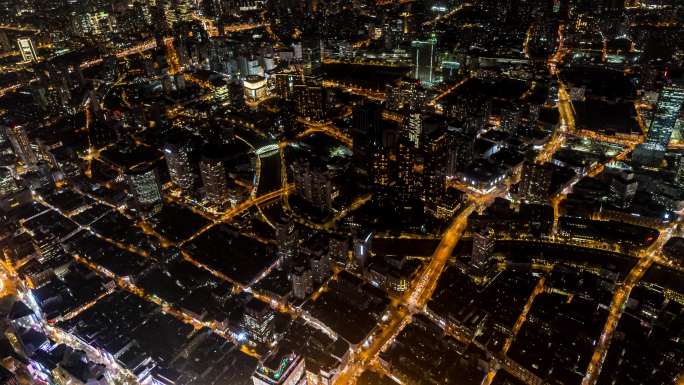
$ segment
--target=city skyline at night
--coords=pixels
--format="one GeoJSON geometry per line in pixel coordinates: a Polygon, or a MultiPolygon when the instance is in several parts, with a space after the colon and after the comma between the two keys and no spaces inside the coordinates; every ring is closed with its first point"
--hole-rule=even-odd
{"type": "Polygon", "coordinates": [[[684,385],[684,2],[671,0],[0,0],[0,316],[0,385],[684,385]]]}

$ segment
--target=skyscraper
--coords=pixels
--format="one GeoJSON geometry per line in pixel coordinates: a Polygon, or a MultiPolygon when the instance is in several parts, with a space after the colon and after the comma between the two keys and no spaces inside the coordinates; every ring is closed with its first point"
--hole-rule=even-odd
{"type": "Polygon", "coordinates": [[[313,281],[317,283],[322,283],[330,276],[331,270],[329,246],[329,241],[326,237],[319,234],[305,241],[301,247],[301,256],[308,260],[313,278],[313,281]]]}
{"type": "Polygon", "coordinates": [[[421,141],[423,125],[423,121],[421,113],[417,111],[410,112],[406,121],[406,134],[410,142],[413,143],[415,148],[419,148],[421,141]]]}
{"type": "Polygon", "coordinates": [[[20,53],[21,53],[23,61],[37,61],[38,56],[36,52],[35,47],[31,38],[24,37],[17,40],[20,53]]]}
{"type": "Polygon", "coordinates": [[[159,182],[159,179],[155,168],[151,167],[132,171],[129,171],[128,176],[129,187],[136,203],[140,206],[152,206],[161,203],[162,199],[159,182]]]}
{"type": "Polygon", "coordinates": [[[293,268],[291,275],[293,297],[300,299],[305,299],[308,295],[312,293],[313,289],[313,276],[311,271],[308,266],[304,265],[298,265],[293,268]]]}
{"type": "Polygon", "coordinates": [[[631,205],[638,188],[638,182],[633,172],[623,171],[613,177],[610,187],[612,197],[614,203],[617,207],[626,208],[631,205]]]}
{"type": "Polygon", "coordinates": [[[414,49],[414,60],[415,68],[414,75],[415,79],[419,80],[423,83],[430,85],[435,81],[434,75],[435,65],[435,46],[437,42],[436,36],[433,34],[428,41],[413,41],[412,45],[414,49]]]}
{"type": "Polygon", "coordinates": [[[462,170],[473,160],[474,152],[474,139],[455,128],[450,127],[447,131],[448,142],[447,147],[447,152],[446,173],[448,177],[452,178],[456,176],[458,172],[462,170]]]}
{"type": "Polygon", "coordinates": [[[676,183],[680,186],[684,186],[684,155],[683,155],[679,157],[676,169],[675,176],[675,183],[676,183]]]}
{"type": "Polygon", "coordinates": [[[16,182],[13,175],[11,171],[7,168],[2,167],[0,170],[0,197],[3,197],[12,193],[16,192],[18,189],[16,182]]]}
{"type": "Polygon", "coordinates": [[[4,128],[5,134],[9,140],[15,154],[22,162],[22,163],[28,167],[32,167],[36,165],[38,161],[37,157],[31,146],[29,139],[23,127],[18,125],[11,125],[4,128]]]}
{"type": "Polygon", "coordinates": [[[421,185],[420,181],[415,172],[416,154],[417,151],[411,142],[406,138],[402,138],[399,142],[397,152],[397,167],[396,184],[399,202],[408,208],[408,203],[418,196],[421,185]]]}
{"type": "Polygon", "coordinates": [[[200,171],[205,197],[213,205],[220,205],[226,200],[228,187],[225,167],[222,160],[219,156],[212,154],[207,154],[200,160],[200,171]]]}
{"type": "Polygon", "coordinates": [[[423,193],[425,202],[435,207],[437,202],[441,199],[446,190],[446,168],[448,156],[447,147],[448,149],[448,137],[446,131],[437,129],[427,134],[423,143],[424,157],[423,184],[423,193]]]}
{"type": "Polygon", "coordinates": [[[332,181],[334,174],[325,165],[319,162],[312,162],[305,160],[301,160],[293,163],[292,165],[296,195],[309,203],[314,207],[322,211],[328,210],[332,208],[332,202],[336,196],[336,192],[332,181]]]}
{"type": "Polygon", "coordinates": [[[367,103],[353,110],[353,124],[352,129],[353,151],[353,163],[358,173],[368,181],[371,181],[372,175],[372,168],[374,154],[378,148],[382,143],[382,108],[379,104],[373,103],[367,103]]]}
{"type": "Polygon", "coordinates": [[[297,230],[294,222],[289,218],[282,218],[274,221],[277,244],[277,255],[280,260],[280,265],[286,268],[289,264],[293,257],[297,254],[298,240],[297,230]]]}
{"type": "Polygon", "coordinates": [[[300,115],[315,120],[322,120],[325,118],[326,106],[326,90],[322,87],[321,78],[319,77],[309,77],[304,83],[295,85],[293,87],[293,98],[296,112],[300,115]]]}
{"type": "Polygon", "coordinates": [[[493,253],[495,245],[494,231],[489,227],[473,233],[473,243],[471,257],[471,265],[479,269],[481,269],[489,267],[493,253]]]}
{"type": "Polygon", "coordinates": [[[274,331],[274,314],[267,304],[264,303],[255,299],[253,299],[245,305],[245,309],[243,317],[243,325],[248,335],[253,342],[268,344],[273,339],[274,331]]]}
{"type": "Polygon", "coordinates": [[[647,135],[647,142],[659,145],[666,149],[670,141],[679,112],[684,102],[684,87],[680,84],[673,84],[664,87],[661,91],[658,100],[656,110],[647,135]]]}
{"type": "Polygon", "coordinates": [[[192,166],[190,162],[188,147],[182,143],[176,143],[170,142],[165,144],[163,150],[171,181],[180,188],[185,191],[191,190],[194,184],[195,176],[193,173],[192,166]]]}
{"type": "Polygon", "coordinates": [[[315,73],[321,68],[322,57],[321,40],[310,40],[312,41],[307,41],[302,44],[302,61],[304,73],[306,75],[310,75],[315,73]]]}

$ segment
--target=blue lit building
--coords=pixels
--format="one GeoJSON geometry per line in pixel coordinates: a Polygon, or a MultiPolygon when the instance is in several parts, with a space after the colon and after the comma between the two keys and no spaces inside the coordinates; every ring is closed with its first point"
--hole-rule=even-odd
{"type": "Polygon", "coordinates": [[[670,141],[678,115],[684,101],[684,87],[680,84],[673,84],[663,88],[659,96],[656,110],[647,135],[647,142],[660,145],[666,148],[670,141]]]}

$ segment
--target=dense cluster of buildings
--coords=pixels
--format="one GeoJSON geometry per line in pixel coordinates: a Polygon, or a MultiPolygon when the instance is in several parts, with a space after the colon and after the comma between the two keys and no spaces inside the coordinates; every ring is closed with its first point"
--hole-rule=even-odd
{"type": "Polygon", "coordinates": [[[95,385],[220,385],[563,384],[681,384],[684,380],[684,97],[684,5],[674,0],[78,0],[60,1],[16,0],[0,3],[0,317],[0,384],[95,385]]]}

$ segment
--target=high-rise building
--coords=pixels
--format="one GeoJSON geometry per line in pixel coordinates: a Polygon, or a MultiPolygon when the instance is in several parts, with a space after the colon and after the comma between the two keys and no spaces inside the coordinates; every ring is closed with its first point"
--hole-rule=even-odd
{"type": "Polygon", "coordinates": [[[223,160],[220,156],[212,154],[205,154],[202,158],[199,165],[201,178],[205,197],[212,205],[219,205],[226,201],[228,190],[226,171],[223,160]]]}
{"type": "Polygon", "coordinates": [[[372,232],[365,234],[360,234],[353,239],[353,262],[358,268],[363,269],[367,265],[370,254],[370,249],[372,248],[373,234],[372,232]]]}
{"type": "Polygon", "coordinates": [[[381,190],[389,186],[391,182],[390,173],[390,159],[391,155],[389,149],[381,148],[374,151],[373,158],[371,165],[371,173],[373,186],[381,190]]]}
{"type": "Polygon", "coordinates": [[[320,40],[310,40],[312,41],[307,41],[302,44],[302,63],[305,76],[306,75],[310,75],[316,73],[320,69],[322,61],[322,53],[321,44],[322,44],[320,40]]]}
{"type": "Polygon", "coordinates": [[[429,86],[435,82],[435,71],[436,67],[435,58],[436,58],[435,49],[437,42],[436,36],[433,34],[428,41],[413,41],[412,45],[414,49],[414,63],[415,65],[414,78],[429,86]]]}
{"type": "Polygon", "coordinates": [[[304,265],[296,265],[292,270],[291,274],[292,288],[292,292],[294,297],[300,299],[304,299],[313,292],[313,276],[311,271],[308,266],[304,265]]]}
{"type": "Polygon", "coordinates": [[[521,180],[519,187],[519,194],[521,198],[528,202],[532,202],[539,203],[547,201],[551,184],[553,172],[552,169],[544,165],[539,165],[531,163],[526,163],[523,168],[521,180]]]}
{"type": "Polygon", "coordinates": [[[474,138],[464,134],[455,128],[450,127],[447,131],[447,152],[446,173],[449,178],[454,178],[459,171],[463,170],[466,166],[472,162],[474,155],[474,138]]]}
{"type": "Polygon", "coordinates": [[[408,114],[408,118],[406,120],[406,135],[411,143],[413,143],[415,148],[419,148],[421,144],[422,133],[423,129],[423,119],[421,113],[417,111],[413,111],[408,114]]]}
{"type": "Polygon", "coordinates": [[[505,132],[512,133],[516,131],[522,120],[523,112],[522,106],[517,105],[513,104],[501,109],[501,114],[500,129],[505,132]]]}
{"type": "Polygon", "coordinates": [[[396,184],[398,191],[398,197],[400,202],[406,203],[417,197],[420,190],[420,182],[415,172],[416,160],[416,150],[412,143],[405,138],[404,138],[399,141],[397,152],[397,171],[396,184]]]}
{"type": "Polygon", "coordinates": [[[252,342],[267,344],[273,341],[275,324],[274,323],[274,313],[268,305],[256,299],[251,299],[245,306],[243,318],[243,326],[252,342]]]}
{"type": "Polygon", "coordinates": [[[130,189],[136,203],[140,206],[151,206],[159,204],[162,202],[162,198],[158,175],[156,169],[152,167],[129,171],[128,176],[128,181],[130,189]]]}
{"type": "Polygon", "coordinates": [[[285,218],[274,221],[277,244],[277,255],[280,260],[280,265],[286,268],[292,259],[297,253],[298,241],[298,236],[295,224],[296,223],[288,218],[285,218]]]}
{"type": "Polygon", "coordinates": [[[406,78],[399,81],[398,84],[388,84],[386,88],[386,108],[392,111],[400,111],[408,107],[411,110],[416,110],[421,104],[425,98],[424,90],[419,85],[419,81],[412,78],[406,78]]]}
{"type": "Polygon", "coordinates": [[[492,258],[495,245],[494,231],[490,228],[485,228],[473,233],[473,243],[471,257],[471,265],[476,268],[481,269],[488,268],[491,264],[491,258],[492,258]]]}
{"type": "Polygon", "coordinates": [[[33,243],[34,247],[37,252],[37,260],[41,263],[45,263],[59,257],[63,252],[62,245],[58,236],[48,231],[44,232],[36,232],[33,238],[33,243]]]}
{"type": "Polygon", "coordinates": [[[170,142],[164,145],[163,150],[171,181],[180,188],[185,191],[189,191],[194,187],[195,177],[192,165],[190,161],[189,149],[187,145],[183,143],[176,143],[170,142]]]}
{"type": "Polygon", "coordinates": [[[37,61],[38,57],[34,44],[31,38],[26,37],[22,37],[17,40],[17,42],[23,61],[29,62],[30,61],[37,61]]]}
{"type": "Polygon", "coordinates": [[[655,113],[651,122],[647,136],[647,142],[659,145],[667,149],[680,111],[684,102],[684,86],[681,84],[673,84],[664,87],[660,92],[655,113]]]}
{"type": "Polygon", "coordinates": [[[2,167],[4,168],[0,168],[0,197],[3,197],[18,191],[18,187],[10,169],[2,167]]]}
{"type": "Polygon", "coordinates": [[[353,163],[357,172],[369,182],[372,180],[372,166],[375,151],[382,145],[382,109],[381,105],[374,103],[367,103],[353,110],[352,140],[353,142],[353,163]]]}
{"type": "Polygon", "coordinates": [[[684,186],[684,155],[683,155],[679,157],[676,170],[675,178],[675,182],[680,186],[684,186]]]}
{"type": "Polygon", "coordinates": [[[268,96],[268,92],[266,79],[262,76],[256,75],[250,75],[243,81],[244,95],[245,101],[249,103],[257,103],[267,98],[268,96]]]}
{"type": "Polygon", "coordinates": [[[301,256],[307,260],[311,270],[314,282],[321,284],[331,275],[331,268],[329,246],[329,240],[324,236],[318,236],[314,236],[302,244],[301,249],[301,256]]]}
{"type": "Polygon", "coordinates": [[[293,97],[295,109],[298,114],[304,117],[319,121],[325,119],[326,105],[326,90],[322,87],[321,78],[308,78],[304,84],[298,84],[293,86],[293,97]]]}
{"type": "Polygon", "coordinates": [[[33,167],[39,162],[36,154],[32,148],[27,134],[24,128],[18,125],[12,125],[10,126],[5,126],[4,131],[6,136],[9,140],[15,154],[22,162],[22,163],[28,167],[33,167]]]}
{"type": "Polygon", "coordinates": [[[430,132],[426,135],[423,146],[424,154],[423,183],[423,196],[426,202],[436,209],[436,204],[442,197],[446,190],[446,165],[448,157],[448,137],[446,131],[438,129],[430,132]]]}
{"type": "Polygon", "coordinates": [[[618,207],[625,208],[629,207],[631,205],[638,188],[638,182],[633,172],[621,172],[615,175],[611,181],[610,188],[614,204],[618,207]]]}
{"type": "Polygon", "coordinates": [[[0,31],[0,51],[10,51],[12,47],[8,36],[6,32],[7,31],[0,31]]]}
{"type": "Polygon", "coordinates": [[[333,183],[334,174],[332,170],[328,169],[327,166],[319,162],[305,160],[301,160],[292,163],[294,179],[295,189],[297,196],[308,202],[314,207],[322,211],[331,210],[333,201],[339,193],[333,183]]]}

